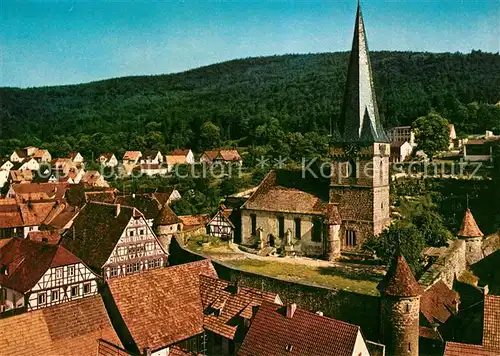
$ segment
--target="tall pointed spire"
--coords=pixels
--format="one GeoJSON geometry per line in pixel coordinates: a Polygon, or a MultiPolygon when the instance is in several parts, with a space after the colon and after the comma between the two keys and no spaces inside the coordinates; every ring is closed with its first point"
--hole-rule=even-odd
{"type": "Polygon", "coordinates": [[[388,138],[381,124],[378,111],[373,82],[371,66],[363,19],[360,5],[358,0],[358,3],[352,48],[349,62],[348,73],[340,124],[343,136],[343,141],[348,142],[389,142],[388,138]]]}

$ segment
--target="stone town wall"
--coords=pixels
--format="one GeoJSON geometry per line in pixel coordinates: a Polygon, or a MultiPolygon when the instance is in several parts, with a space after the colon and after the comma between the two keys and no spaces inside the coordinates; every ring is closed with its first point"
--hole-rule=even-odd
{"type": "Polygon", "coordinates": [[[455,240],[443,255],[439,257],[437,261],[423,274],[419,280],[419,283],[425,287],[434,284],[438,279],[442,279],[445,284],[452,290],[454,279],[459,277],[466,269],[466,244],[464,240],[455,240]]]}
{"type": "MultiPolygon", "coordinates": [[[[321,287],[311,284],[297,283],[239,270],[217,261],[212,261],[220,278],[230,281],[238,281],[241,285],[278,293],[283,303],[295,302],[300,307],[312,312],[321,311],[327,316],[355,324],[360,326],[365,337],[375,341],[379,340],[380,316],[380,297],[367,295],[337,289],[321,287]]],[[[204,259],[204,257],[186,250],[179,245],[176,240],[172,239],[170,255],[170,261],[171,265],[186,263],[204,259]]]]}

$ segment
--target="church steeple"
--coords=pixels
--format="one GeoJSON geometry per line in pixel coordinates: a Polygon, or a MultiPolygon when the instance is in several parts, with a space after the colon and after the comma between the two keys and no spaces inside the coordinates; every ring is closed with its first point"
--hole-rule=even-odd
{"type": "Polygon", "coordinates": [[[381,124],[378,111],[373,82],[371,66],[361,8],[358,2],[354,34],[348,69],[348,74],[340,123],[342,133],[344,142],[389,142],[388,138],[381,124]]]}

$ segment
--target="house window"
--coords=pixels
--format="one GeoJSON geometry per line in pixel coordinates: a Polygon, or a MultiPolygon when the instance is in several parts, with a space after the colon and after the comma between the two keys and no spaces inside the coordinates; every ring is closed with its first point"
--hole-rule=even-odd
{"type": "Polygon", "coordinates": [[[346,230],[345,235],[345,246],[350,247],[356,246],[356,232],[352,230],[346,230]]]}
{"type": "Polygon", "coordinates": [[[144,229],[140,229],[139,233],[140,235],[144,235],[144,229]]]}
{"type": "Polygon", "coordinates": [[[139,272],[140,270],[140,263],[135,263],[134,266],[134,272],[139,272]]]}
{"type": "Polygon", "coordinates": [[[133,230],[129,230],[129,236],[132,237],[134,236],[134,231],[133,230]]]}
{"type": "Polygon", "coordinates": [[[321,242],[322,229],[322,225],[321,220],[317,218],[313,218],[312,223],[313,221],[311,240],[315,242],[321,242]]]}
{"type": "Polygon", "coordinates": [[[252,235],[256,235],[256,229],[257,231],[256,224],[256,214],[252,214],[250,215],[251,219],[251,233],[252,235]]]}
{"type": "Polygon", "coordinates": [[[160,258],[161,259],[157,259],[156,262],[155,267],[159,268],[160,267],[162,266],[162,259],[160,258]]]}
{"type": "Polygon", "coordinates": [[[155,268],[155,265],[156,261],[152,260],[150,261],[148,261],[148,268],[151,269],[155,268]]]}
{"type": "Polygon", "coordinates": [[[300,218],[296,218],[294,219],[295,227],[295,237],[296,239],[300,239],[301,237],[301,220],[300,218]]]}
{"type": "Polygon", "coordinates": [[[74,266],[68,266],[68,275],[70,276],[74,276],[74,266]]]}
{"type": "Polygon", "coordinates": [[[71,288],[71,297],[74,297],[79,295],[79,288],[78,286],[74,286],[72,287],[71,288]]]}
{"type": "Polygon", "coordinates": [[[283,216],[279,216],[278,219],[278,235],[280,238],[284,238],[284,230],[285,232],[284,225],[284,218],[283,216]]]}
{"type": "Polygon", "coordinates": [[[133,273],[133,266],[134,265],[130,264],[128,265],[127,266],[127,274],[129,274],[133,273]]]}
{"type": "Polygon", "coordinates": [[[58,301],[59,299],[59,291],[57,290],[53,290],[51,293],[51,301],[58,301]]]}
{"type": "Polygon", "coordinates": [[[83,285],[83,291],[84,295],[89,294],[91,291],[91,284],[89,283],[87,283],[83,285]]]}
{"type": "Polygon", "coordinates": [[[113,277],[118,275],[118,268],[116,267],[112,267],[110,271],[110,276],[113,277]]]}
{"type": "Polygon", "coordinates": [[[63,272],[62,268],[57,268],[56,271],[56,278],[60,279],[61,278],[62,278],[63,273],[61,272],[63,272]]]}
{"type": "Polygon", "coordinates": [[[45,293],[40,293],[37,298],[38,300],[38,304],[45,304],[46,302],[46,297],[45,293]]]}

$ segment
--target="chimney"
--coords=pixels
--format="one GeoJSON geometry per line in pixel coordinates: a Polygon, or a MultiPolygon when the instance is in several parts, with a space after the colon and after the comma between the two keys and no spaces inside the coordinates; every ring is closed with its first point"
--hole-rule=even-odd
{"type": "Polygon", "coordinates": [[[317,311],[316,314],[320,316],[323,316],[323,312],[321,311],[317,311]]]}
{"type": "Polygon", "coordinates": [[[237,294],[235,295],[239,294],[240,290],[240,286],[238,281],[237,279],[234,283],[234,294],[237,294]]]}
{"type": "Polygon", "coordinates": [[[295,312],[297,307],[296,303],[290,303],[292,304],[287,304],[286,311],[286,317],[288,318],[292,318],[295,312]]]}
{"type": "Polygon", "coordinates": [[[118,204],[116,206],[116,217],[115,215],[116,219],[119,215],[121,210],[121,206],[122,205],[118,204]]]}

